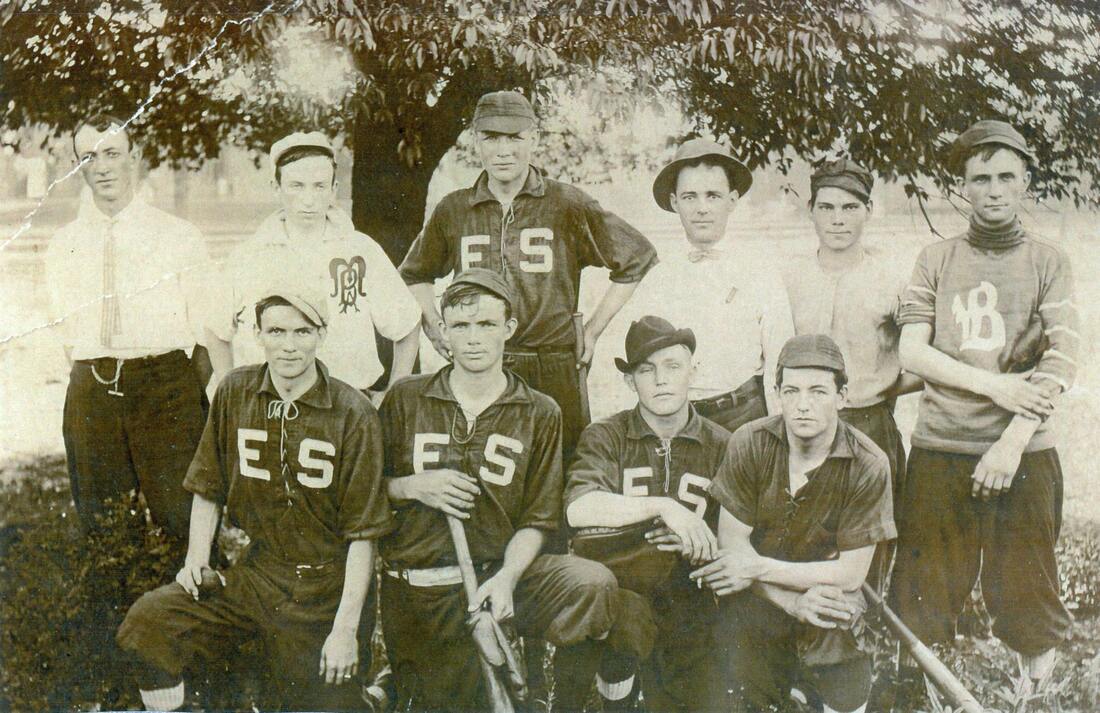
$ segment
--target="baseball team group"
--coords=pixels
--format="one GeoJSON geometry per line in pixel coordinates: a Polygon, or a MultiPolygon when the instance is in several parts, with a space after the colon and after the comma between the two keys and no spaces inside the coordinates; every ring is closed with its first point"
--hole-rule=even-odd
{"type": "Polygon", "coordinates": [[[389,705],[412,711],[489,710],[495,681],[522,702],[524,661],[553,646],[552,710],[771,711],[798,705],[846,713],[866,710],[872,682],[865,588],[879,592],[925,644],[953,641],[957,619],[978,579],[997,635],[1017,656],[1019,682],[1042,691],[1073,621],[1060,599],[1055,547],[1061,523],[1063,478],[1048,419],[1075,376],[1080,338],[1070,267],[1063,252],[1022,226],[1018,216],[1037,159],[1022,134],[1003,121],[979,120],[956,138],[951,158],[972,214],[965,234],[930,244],[904,272],[862,238],[872,214],[873,174],[850,159],[823,162],[812,173],[807,211],[819,248],[806,256],[766,255],[727,237],[727,221],[754,178],[723,144],[700,138],[685,141],[652,183],[652,200],[681,219],[684,239],[660,254],[643,234],[583,192],[537,169],[538,122],[530,101],[514,90],[483,95],[471,120],[481,175],[437,203],[399,267],[335,205],[337,152],[320,132],[293,133],[270,147],[277,211],[215,268],[196,227],[151,205],[137,191],[140,132],[110,115],[79,123],[72,142],[91,196],[50,242],[45,262],[52,309],[71,367],[62,425],[73,498],[87,538],[104,532],[106,502],[142,497],[153,520],[179,545],[177,578],[134,602],[116,635],[147,709],[182,709],[206,667],[231,665],[243,641],[261,640],[271,705],[290,710],[366,710],[372,633],[379,624],[391,675],[389,705]],[[590,424],[585,378],[599,338],[615,317],[630,321],[624,344],[609,345],[632,407],[590,424]],[[605,268],[609,278],[594,310],[576,326],[580,274],[587,267],[605,268]],[[893,417],[896,397],[922,390],[908,454],[893,417]],[[229,567],[217,543],[223,517],[247,535],[248,545],[229,567]],[[434,373],[417,373],[421,329],[448,363],[434,373]],[[392,341],[392,362],[384,369],[375,336],[392,341]]]}

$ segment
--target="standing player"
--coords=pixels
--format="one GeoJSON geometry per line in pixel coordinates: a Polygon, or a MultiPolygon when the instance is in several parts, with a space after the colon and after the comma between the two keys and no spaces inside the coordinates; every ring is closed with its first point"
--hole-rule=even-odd
{"type": "MultiPolygon", "coordinates": [[[[464,520],[471,553],[481,584],[469,610],[487,607],[498,621],[512,621],[519,635],[542,637],[559,647],[601,648],[603,636],[608,646],[626,646],[635,656],[648,653],[653,627],[640,597],[617,588],[614,576],[602,565],[568,555],[540,555],[546,536],[560,527],[562,489],[560,412],[554,402],[502,367],[505,341],[518,329],[511,309],[512,289],[497,272],[474,268],[458,275],[442,296],[443,335],[454,361],[435,374],[410,377],[392,387],[381,409],[386,449],[386,489],[397,515],[397,529],[381,542],[386,568],[382,586],[383,629],[401,706],[420,711],[485,710],[487,703],[479,692],[478,658],[464,622],[468,610],[445,514],[464,520]]],[[[596,659],[589,655],[592,665],[585,675],[558,678],[563,688],[577,689],[558,699],[565,710],[580,710],[588,687],[568,686],[570,681],[593,679],[596,659]]]]}
{"type": "Polygon", "coordinates": [[[347,216],[334,205],[337,186],[335,153],[327,137],[317,132],[292,134],[272,144],[270,155],[274,173],[273,185],[282,207],[262,223],[253,237],[233,250],[225,264],[223,305],[208,325],[210,352],[216,379],[228,372],[234,364],[250,364],[263,360],[252,337],[252,304],[274,284],[295,284],[312,293],[325,293],[332,322],[321,355],[333,376],[365,392],[384,374],[376,349],[375,332],[395,342],[389,383],[411,373],[418,347],[420,314],[418,306],[385,253],[370,237],[355,230],[347,216]]]}
{"type": "Polygon", "coordinates": [[[141,662],[137,676],[146,708],[171,711],[184,705],[183,675],[217,659],[227,660],[245,638],[260,637],[265,642],[272,669],[267,679],[275,685],[285,710],[350,710],[363,708],[358,685],[350,682],[359,665],[357,637],[373,631],[375,605],[369,596],[375,539],[388,531],[393,522],[380,480],[382,437],[377,414],[363,394],[331,376],[315,356],[325,337],[327,318],[324,298],[284,290],[263,296],[254,309],[257,335],[267,363],[237,368],[220,383],[202,439],[184,484],[194,494],[187,560],[174,582],[145,595],[131,608],[118,634],[119,644],[141,662]],[[222,576],[207,569],[222,507],[252,541],[240,561],[222,576]]]}
{"type": "MultiPolygon", "coordinates": [[[[899,260],[864,245],[863,234],[872,210],[873,174],[851,160],[843,159],[822,164],[811,176],[809,208],[819,244],[813,255],[792,259],[784,275],[797,334],[827,334],[837,342],[844,356],[849,381],[846,407],[840,411],[841,419],[865,433],[885,452],[890,462],[895,504],[899,498],[905,474],[905,448],[893,416],[896,397],[922,388],[919,378],[902,373],[897,352],[900,330],[897,320],[901,296],[909,276],[901,272],[899,260]]],[[[884,549],[872,567],[872,581],[882,584],[890,561],[884,549]]]]}
{"type": "Polygon", "coordinates": [[[821,699],[825,712],[864,712],[871,686],[871,659],[861,642],[865,602],[859,590],[868,573],[876,545],[895,537],[887,456],[865,435],[838,418],[847,393],[844,359],[836,342],[824,335],[798,335],[787,342],[779,356],[777,382],[782,414],[753,421],[733,434],[710,492],[721,506],[718,541],[723,555],[691,575],[725,599],[722,617],[729,649],[729,670],[742,711],[786,710],[793,684],[802,683],[821,699]]]}
{"type": "Polygon", "coordinates": [[[1068,636],[1072,619],[1060,599],[1055,547],[1061,523],[1062,472],[1047,418],[1053,411],[1052,399],[1073,384],[1080,338],[1069,263],[1061,250],[1037,238],[1022,226],[1017,213],[1030,181],[1029,166],[1036,160],[1022,135],[1001,121],[978,121],[956,140],[963,193],[973,208],[968,231],[961,236],[926,247],[919,258],[902,305],[900,354],[903,367],[926,380],[913,437],[910,470],[900,511],[898,553],[891,593],[894,608],[916,634],[928,643],[953,640],[956,619],[980,572],[983,596],[994,620],[992,632],[1019,655],[1023,680],[1040,685],[1053,669],[1056,646],[1068,636]]]}
{"type": "Polygon", "coordinates": [[[450,193],[439,203],[399,268],[423,310],[425,331],[441,355],[451,358],[440,327],[433,285],[435,279],[476,267],[497,271],[513,289],[518,327],[506,350],[505,366],[554,399],[562,410],[564,454],[568,458],[585,423],[582,414],[571,314],[577,309],[581,269],[590,266],[609,268],[611,283],[584,328],[583,364],[590,363],[599,336],[630,297],[647,271],[657,262],[654,249],[645,237],[578,189],[553,180],[529,163],[538,140],[535,114],[528,100],[515,91],[500,91],[481,96],[473,120],[477,150],[484,170],[473,187],[450,193]]]}
{"type": "Polygon", "coordinates": [[[752,176],[743,164],[731,157],[727,148],[707,139],[692,139],[678,147],[674,160],[662,169],[653,183],[652,196],[662,209],[678,213],[687,240],[681,249],[661,256],[662,262],[653,272],[653,283],[661,288],[637,301],[633,311],[660,315],[693,329],[699,341],[695,356],[696,374],[690,393],[697,412],[731,431],[751,420],[776,411],[778,405],[768,384],[774,383],[775,359],[785,340],[794,333],[787,295],[772,274],[774,269],[754,259],[743,246],[730,246],[726,229],[733,207],[752,185],[752,176]]]}
{"type": "Polygon", "coordinates": [[[155,521],[182,544],[187,535],[190,499],[181,484],[203,429],[203,389],[209,375],[202,338],[202,285],[207,258],[202,236],[194,226],[149,205],[135,192],[140,153],[123,121],[109,116],[95,116],[79,122],[72,141],[92,198],[83,204],[76,219],[59,230],[50,243],[44,262],[53,320],[60,324],[61,339],[72,368],[64,408],[63,431],[73,498],[84,528],[93,532],[104,501],[140,489],[155,521]]]}
{"type": "MultiPolygon", "coordinates": [[[[580,555],[601,559],[613,570],[621,586],[644,594],[654,611],[659,630],[655,651],[642,667],[642,687],[647,708],[657,711],[719,710],[723,700],[718,668],[718,642],[714,636],[717,608],[712,594],[697,587],[689,578],[691,566],[712,560],[716,553],[717,506],[706,494],[721,461],[729,432],[696,413],[688,400],[696,338],[690,329],[676,329],[662,318],[647,316],[631,325],[626,338],[626,359],[615,359],[625,381],[638,398],[637,407],[588,426],[582,434],[564,491],[568,523],[581,532],[574,540],[574,550],[580,555]],[[581,548],[585,528],[613,528],[620,542],[604,559],[581,548]]],[[[597,681],[606,711],[629,702],[634,670],[633,662],[625,662],[615,677],[611,656],[606,656],[597,681]]]]}

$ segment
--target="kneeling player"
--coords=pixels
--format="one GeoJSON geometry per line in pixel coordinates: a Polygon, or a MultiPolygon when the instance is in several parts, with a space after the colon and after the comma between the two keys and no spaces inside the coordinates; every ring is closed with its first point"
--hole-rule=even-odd
{"type": "Polygon", "coordinates": [[[710,492],[722,507],[719,525],[720,558],[691,574],[723,597],[723,624],[730,649],[730,671],[743,711],[786,710],[792,685],[816,693],[827,711],[863,711],[871,685],[871,662],[861,643],[865,602],[859,590],[867,575],[876,545],[895,537],[888,459],[871,439],[838,418],[846,395],[846,374],[840,348],[825,335],[798,335],[787,342],[778,357],[777,384],[782,414],[751,421],[732,435],[710,492]]]}
{"type": "Polygon", "coordinates": [[[357,635],[373,630],[375,605],[367,600],[373,560],[373,540],[392,527],[392,519],[381,484],[381,429],[377,414],[363,393],[329,376],[315,355],[325,335],[326,313],[323,299],[284,291],[270,294],[255,306],[257,336],[265,351],[266,363],[236,369],[219,385],[202,439],[183,485],[194,494],[187,559],[173,583],[146,594],[133,605],[117,635],[120,645],[143,662],[138,676],[144,704],[151,709],[171,711],[184,703],[182,675],[205,660],[231,657],[245,638],[262,637],[271,663],[270,681],[277,687],[283,707],[293,710],[343,710],[363,707],[358,686],[349,682],[358,667],[357,635]],[[207,568],[223,504],[231,520],[244,529],[252,542],[239,561],[222,576],[207,568]]]}
{"type": "MultiPolygon", "coordinates": [[[[648,651],[654,628],[638,595],[618,589],[612,572],[600,564],[568,555],[539,555],[547,534],[558,530],[562,505],[561,422],[559,406],[501,366],[505,343],[517,327],[511,315],[512,292],[501,276],[476,267],[458,275],[442,297],[442,331],[455,361],[435,374],[409,377],[393,386],[381,408],[386,447],[385,486],[396,511],[397,528],[380,543],[387,568],[382,584],[383,629],[402,710],[487,710],[480,688],[478,657],[465,624],[467,611],[486,607],[499,622],[512,621],[519,635],[543,638],[560,647],[594,649],[621,644],[640,654],[648,651]],[[467,603],[445,514],[463,520],[474,565],[481,583],[474,601],[467,603]]],[[[564,710],[581,710],[584,692],[579,688],[558,702],[564,710]]],[[[594,675],[594,655],[587,679],[594,675]]]]}
{"type": "MultiPolygon", "coordinates": [[[[720,709],[723,691],[717,677],[716,604],[714,596],[688,579],[692,566],[715,558],[718,508],[706,493],[722,458],[729,431],[697,414],[688,399],[696,341],[691,329],[676,329],[662,318],[647,316],[631,325],[626,338],[626,359],[615,360],[628,385],[638,396],[638,405],[584,429],[566,482],[566,514],[570,525],[579,531],[572,543],[577,554],[602,561],[615,573],[620,586],[644,594],[654,610],[659,632],[654,653],[642,666],[642,686],[647,709],[658,711],[692,711],[720,709]]],[[[630,707],[634,663],[605,657],[597,682],[607,710],[630,707]]]]}

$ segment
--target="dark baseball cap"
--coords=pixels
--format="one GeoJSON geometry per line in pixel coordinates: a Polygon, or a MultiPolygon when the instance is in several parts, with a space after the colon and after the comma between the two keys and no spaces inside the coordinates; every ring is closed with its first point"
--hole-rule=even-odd
{"type": "Polygon", "coordinates": [[[1032,165],[1037,164],[1037,158],[1024,137],[1016,129],[1006,122],[997,120],[981,120],[971,125],[968,129],[958,136],[952,146],[952,159],[956,170],[961,174],[965,164],[965,158],[972,149],[978,146],[989,145],[998,145],[1012,149],[1020,153],[1032,165]]]}
{"type": "Polygon", "coordinates": [[[822,187],[834,187],[839,188],[859,197],[866,204],[869,200],[874,181],[873,176],[867,169],[847,158],[827,162],[818,167],[811,176],[811,192],[815,193],[822,187]]]}
{"type": "Polygon", "coordinates": [[[485,268],[470,268],[455,277],[445,291],[443,297],[445,303],[449,294],[455,289],[465,285],[472,285],[480,287],[497,296],[510,305],[514,306],[514,295],[511,288],[499,273],[485,268]]]}
{"type": "Polygon", "coordinates": [[[484,94],[477,103],[473,119],[473,127],[475,131],[486,131],[509,134],[519,133],[535,125],[536,117],[532,106],[526,97],[515,91],[498,91],[484,94]]]}
{"type": "Polygon", "coordinates": [[[744,164],[732,157],[729,148],[709,139],[697,138],[683,142],[678,148],[672,161],[663,168],[654,180],[652,191],[654,199],[661,208],[670,212],[675,212],[670,201],[670,195],[674,193],[680,169],[685,165],[705,157],[726,169],[731,183],[731,189],[735,190],[739,196],[745,196],[752,184],[752,174],[744,164]]]}
{"type": "Polygon", "coordinates": [[[632,373],[638,365],[655,352],[673,345],[682,344],[694,353],[696,346],[696,338],[692,330],[687,328],[678,329],[665,319],[650,315],[633,322],[628,329],[625,341],[626,360],[616,357],[615,362],[618,369],[624,373],[632,373]]]}
{"type": "Polygon", "coordinates": [[[845,365],[842,353],[839,347],[831,337],[821,334],[805,334],[792,337],[783,345],[777,360],[777,369],[790,368],[817,368],[833,370],[845,374],[845,365]]]}

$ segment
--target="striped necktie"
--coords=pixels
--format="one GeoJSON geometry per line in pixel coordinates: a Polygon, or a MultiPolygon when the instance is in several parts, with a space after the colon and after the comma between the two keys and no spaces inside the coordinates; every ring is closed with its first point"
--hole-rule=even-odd
{"type": "Polygon", "coordinates": [[[117,293],[116,269],[117,265],[117,238],[115,230],[117,221],[113,218],[107,223],[106,238],[104,243],[103,262],[103,295],[101,325],[101,341],[103,346],[109,348],[113,346],[113,338],[121,333],[121,316],[117,293]]]}

